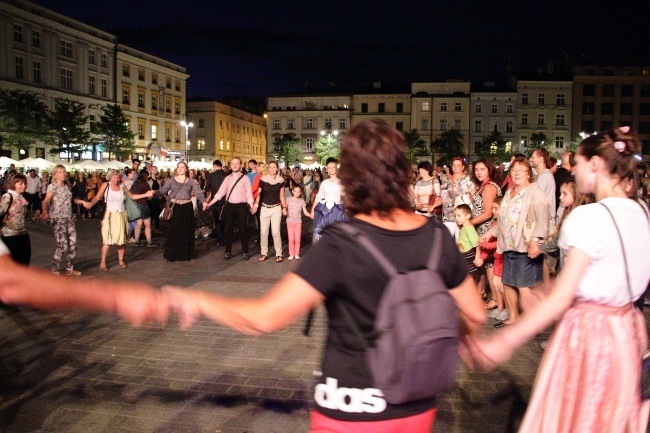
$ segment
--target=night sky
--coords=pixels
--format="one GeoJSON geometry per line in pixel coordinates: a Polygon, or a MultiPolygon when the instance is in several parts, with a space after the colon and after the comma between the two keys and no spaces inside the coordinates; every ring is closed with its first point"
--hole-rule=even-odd
{"type": "Polygon", "coordinates": [[[583,59],[632,64],[650,64],[650,2],[636,0],[620,2],[553,0],[531,2],[498,0],[488,1],[393,0],[387,1],[249,0],[224,1],[204,0],[167,1],[135,0],[88,1],[84,0],[43,0],[38,3],[63,14],[117,35],[122,43],[163,58],[186,67],[189,75],[187,95],[217,98],[229,95],[267,96],[271,94],[302,91],[307,83],[311,89],[327,87],[369,86],[376,81],[397,84],[462,78],[477,83],[484,81],[505,82],[507,66],[520,73],[534,73],[550,60],[566,54],[577,61],[583,59]]]}

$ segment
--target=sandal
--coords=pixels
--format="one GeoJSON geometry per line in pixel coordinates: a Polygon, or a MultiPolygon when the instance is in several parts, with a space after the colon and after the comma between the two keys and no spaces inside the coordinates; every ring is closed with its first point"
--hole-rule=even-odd
{"type": "Polygon", "coordinates": [[[283,261],[283,257],[281,256],[277,256],[276,258],[276,262],[278,262],[278,263],[283,261]]]}
{"type": "Polygon", "coordinates": [[[70,276],[81,276],[82,274],[80,271],[72,269],[65,271],[65,275],[70,276]]]}
{"type": "Polygon", "coordinates": [[[122,260],[119,260],[118,263],[121,268],[127,268],[127,264],[122,260]]]}
{"type": "Polygon", "coordinates": [[[491,310],[497,308],[498,304],[496,300],[495,299],[491,299],[485,303],[484,304],[484,309],[487,310],[491,310]]]}
{"type": "Polygon", "coordinates": [[[265,261],[266,259],[267,261],[267,257],[266,255],[262,255],[258,260],[261,262],[265,261]]]}
{"type": "Polygon", "coordinates": [[[106,262],[101,262],[100,265],[100,270],[106,272],[109,270],[105,263],[106,262]]]}

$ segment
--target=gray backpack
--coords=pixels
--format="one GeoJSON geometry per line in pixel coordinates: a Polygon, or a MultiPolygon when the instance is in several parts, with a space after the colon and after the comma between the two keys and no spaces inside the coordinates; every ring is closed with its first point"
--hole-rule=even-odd
{"type": "Polygon", "coordinates": [[[426,268],[398,270],[366,235],[349,222],[337,224],[329,228],[349,236],[372,257],[388,278],[387,282],[376,313],[373,337],[366,338],[343,302],[336,302],[365,349],[366,362],[372,376],[374,386],[382,391],[387,402],[393,404],[400,404],[432,397],[440,393],[452,390],[455,386],[459,357],[458,353],[459,323],[456,305],[438,271],[442,247],[443,228],[436,222],[432,221],[434,228],[434,240],[426,268]]]}

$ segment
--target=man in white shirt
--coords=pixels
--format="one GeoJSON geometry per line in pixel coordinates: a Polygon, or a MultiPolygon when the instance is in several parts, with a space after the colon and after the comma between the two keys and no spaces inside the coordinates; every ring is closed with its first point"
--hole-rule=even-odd
{"type": "Polygon", "coordinates": [[[28,220],[32,222],[39,219],[41,210],[41,199],[40,180],[36,173],[35,169],[31,169],[27,178],[27,182],[25,191],[23,195],[28,202],[27,211],[28,209],[28,220]]]}

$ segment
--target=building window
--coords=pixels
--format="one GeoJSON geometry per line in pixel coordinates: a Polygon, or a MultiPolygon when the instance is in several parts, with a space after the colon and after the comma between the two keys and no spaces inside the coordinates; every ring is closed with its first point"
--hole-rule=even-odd
{"type": "Polygon", "coordinates": [[[305,122],[305,127],[308,129],[312,129],[314,127],[313,124],[313,118],[307,118],[305,122]]]}
{"type": "Polygon", "coordinates": [[[91,65],[95,65],[95,50],[89,50],[88,53],[88,63],[91,65]]]}
{"type": "Polygon", "coordinates": [[[197,149],[200,150],[205,150],[205,139],[197,139],[197,149]]]}
{"type": "MultiPolygon", "coordinates": [[[[445,112],[448,111],[448,106],[447,102],[442,102],[440,106],[440,110],[441,112],[445,112]]],[[[423,111],[425,111],[424,109],[423,111]]],[[[426,111],[428,111],[427,109],[426,111]]]]}
{"type": "Polygon", "coordinates": [[[521,116],[521,125],[528,125],[528,114],[526,113],[522,113],[521,116]]]}
{"type": "Polygon", "coordinates": [[[36,83],[42,83],[42,70],[41,63],[37,61],[33,61],[33,82],[36,83]]]}
{"type": "Polygon", "coordinates": [[[494,103],[492,104],[491,105],[491,113],[495,114],[498,113],[498,104],[494,103]]]}
{"type": "Polygon", "coordinates": [[[440,130],[445,131],[448,129],[447,123],[447,119],[440,119],[439,126],[440,126],[440,130]]]}
{"type": "Polygon", "coordinates": [[[41,36],[40,31],[34,30],[32,32],[32,44],[33,48],[41,49],[41,36]]]}
{"type": "Polygon", "coordinates": [[[60,43],[60,54],[65,57],[72,58],[73,56],[72,42],[61,40],[60,43]]]}
{"type": "Polygon", "coordinates": [[[385,103],[378,103],[378,112],[380,113],[384,113],[385,111],[385,103]]]}
{"type": "Polygon", "coordinates": [[[566,102],[566,98],[565,94],[557,94],[556,97],[556,105],[559,106],[564,106],[566,102]]]}
{"type": "Polygon", "coordinates": [[[347,127],[347,122],[346,118],[340,118],[339,121],[339,129],[346,129],[347,127]]]}
{"type": "Polygon", "coordinates": [[[521,103],[524,104],[528,104],[528,93],[522,93],[521,98],[521,103]]]}
{"type": "Polygon", "coordinates": [[[633,97],[634,95],[634,86],[632,85],[622,85],[621,88],[621,96],[624,97],[633,97]]]}
{"type": "Polygon", "coordinates": [[[422,111],[429,111],[430,109],[430,103],[427,101],[423,102],[422,101],[421,109],[422,107],[422,111]]]}
{"type": "Polygon", "coordinates": [[[395,127],[397,130],[402,131],[403,131],[403,122],[396,122],[395,127]]]}
{"type": "Polygon", "coordinates": [[[165,112],[170,113],[171,113],[171,99],[167,97],[165,99],[165,112]]]}
{"type": "Polygon", "coordinates": [[[590,133],[593,131],[595,131],[595,126],[594,121],[582,121],[581,124],[581,131],[590,133]]]}
{"type": "Polygon", "coordinates": [[[198,122],[198,128],[205,128],[205,119],[201,118],[200,118],[198,122]]]}
{"type": "Polygon", "coordinates": [[[474,132],[482,132],[482,120],[474,120],[474,132]]]}
{"type": "Polygon", "coordinates": [[[613,122],[611,121],[602,121],[600,130],[603,131],[607,131],[611,129],[613,129],[613,122]]]}
{"type": "Polygon", "coordinates": [[[595,96],[596,91],[595,86],[594,84],[585,84],[583,87],[583,96],[595,96]]]}
{"type": "Polygon", "coordinates": [[[129,77],[130,75],[130,65],[124,64],[123,65],[123,76],[125,77],[129,77]]]}
{"type": "Polygon", "coordinates": [[[25,78],[24,67],[24,59],[21,57],[15,57],[15,73],[16,79],[21,79],[21,80],[25,78]]]}
{"type": "Polygon", "coordinates": [[[556,114],[555,119],[555,126],[565,126],[565,115],[563,114],[556,114]]]}
{"type": "Polygon", "coordinates": [[[538,104],[540,105],[544,105],[545,103],[545,94],[543,93],[539,93],[538,96],[538,104]]]}
{"type": "Polygon", "coordinates": [[[108,68],[108,58],[106,53],[100,53],[100,66],[103,68],[108,68]]]}
{"type": "Polygon", "coordinates": [[[107,84],[107,79],[101,79],[101,96],[105,98],[108,97],[107,92],[108,85],[107,84]]]}
{"type": "Polygon", "coordinates": [[[305,146],[306,150],[311,150],[313,149],[314,139],[310,137],[306,138],[305,139],[305,146]]]}
{"type": "Polygon", "coordinates": [[[89,86],[88,91],[90,95],[95,95],[96,93],[96,86],[95,77],[91,75],[91,76],[88,77],[89,81],[88,80],[89,86]]]}
{"type": "Polygon", "coordinates": [[[545,123],[545,114],[543,113],[538,113],[537,118],[537,125],[544,125],[545,123]]]}
{"type": "Polygon", "coordinates": [[[176,143],[180,143],[180,128],[175,128],[175,141],[176,143]]]}
{"type": "Polygon", "coordinates": [[[601,106],[601,115],[612,115],[613,113],[613,103],[608,103],[602,103],[601,106]]]}
{"type": "Polygon", "coordinates": [[[650,133],[650,122],[646,121],[642,121],[640,122],[639,123],[639,127],[638,132],[641,134],[646,134],[650,133]]]}
{"type": "Polygon", "coordinates": [[[14,42],[23,43],[23,28],[22,26],[18,24],[14,24],[14,42]]]}
{"type": "Polygon", "coordinates": [[[601,90],[602,96],[613,97],[615,93],[615,89],[613,84],[603,84],[601,90]]]}
{"type": "Polygon", "coordinates": [[[330,118],[325,118],[324,121],[324,125],[326,129],[331,129],[332,127],[332,119],[330,118]]]}
{"type": "Polygon", "coordinates": [[[555,147],[558,148],[564,148],[564,137],[562,136],[556,136],[555,139],[555,147]]]}
{"type": "Polygon", "coordinates": [[[145,70],[143,68],[139,68],[138,71],[138,77],[139,81],[145,81],[145,70]]]}
{"type": "Polygon", "coordinates": [[[507,120],[506,123],[506,133],[512,133],[513,131],[513,121],[511,120],[507,120]]]}
{"type": "Polygon", "coordinates": [[[368,104],[366,103],[362,103],[361,106],[361,112],[363,113],[367,113],[368,111],[368,104]]]}
{"type": "Polygon", "coordinates": [[[461,119],[454,119],[454,129],[460,131],[462,126],[462,122],[461,119]]]}
{"type": "Polygon", "coordinates": [[[158,109],[157,104],[158,106],[158,99],[157,95],[153,95],[152,93],[151,100],[151,106],[152,110],[156,110],[158,109]]]}
{"type": "Polygon", "coordinates": [[[175,80],[175,90],[177,91],[181,91],[181,81],[179,80],[175,80]]]}
{"type": "Polygon", "coordinates": [[[156,73],[152,73],[152,77],[151,80],[152,84],[158,84],[158,74],[156,73]]]}
{"type": "Polygon", "coordinates": [[[528,145],[528,135],[521,135],[521,138],[520,143],[522,147],[527,147],[528,145]]]}
{"type": "Polygon", "coordinates": [[[399,113],[403,113],[403,103],[396,103],[396,112],[399,113]]]}
{"type": "Polygon", "coordinates": [[[151,125],[151,139],[155,141],[158,140],[158,125],[151,125]]]}
{"type": "Polygon", "coordinates": [[[145,138],[144,136],[144,132],[145,124],[141,122],[139,122],[138,125],[138,135],[141,140],[145,138]]]}
{"type": "Polygon", "coordinates": [[[171,77],[166,77],[166,88],[171,89],[172,87],[172,81],[171,77]]]}
{"type": "Polygon", "coordinates": [[[60,69],[61,83],[61,88],[65,90],[72,90],[73,76],[73,71],[69,69],[63,68],[60,69]]]}
{"type": "Polygon", "coordinates": [[[456,102],[454,105],[454,111],[458,112],[462,111],[462,104],[460,102],[456,102]]]}
{"type": "Polygon", "coordinates": [[[428,131],[429,129],[429,119],[421,119],[421,130],[424,131],[428,131]]]}
{"type": "Polygon", "coordinates": [[[165,126],[165,141],[167,142],[171,142],[171,127],[169,126],[165,126]]]}
{"type": "Polygon", "coordinates": [[[650,103],[641,103],[639,106],[639,114],[642,115],[650,115],[650,103]]]}
{"type": "Polygon", "coordinates": [[[482,113],[482,104],[478,103],[475,106],[475,113],[482,113]]]}
{"type": "Polygon", "coordinates": [[[287,121],[287,128],[290,129],[294,129],[295,127],[294,118],[288,118],[287,121]]]}
{"type": "Polygon", "coordinates": [[[123,88],[122,91],[122,103],[125,104],[130,104],[129,97],[129,93],[130,93],[128,88],[123,88]]]}
{"type": "Polygon", "coordinates": [[[145,95],[144,91],[140,91],[139,89],[138,94],[138,107],[140,108],[144,108],[144,101],[145,95]]]}
{"type": "Polygon", "coordinates": [[[630,76],[634,75],[634,71],[632,69],[626,68],[624,69],[623,70],[623,76],[630,76]]]}
{"type": "Polygon", "coordinates": [[[646,84],[644,84],[640,86],[640,96],[642,97],[646,97],[650,96],[650,85],[646,84]]]}
{"type": "Polygon", "coordinates": [[[176,100],[174,105],[175,107],[175,114],[180,114],[180,101],[176,100]]]}
{"type": "Polygon", "coordinates": [[[594,114],[595,108],[594,103],[590,102],[586,102],[582,104],[582,114],[594,114]]]}
{"type": "Polygon", "coordinates": [[[280,119],[274,119],[273,122],[273,129],[280,129],[281,127],[281,123],[280,119]]]}
{"type": "Polygon", "coordinates": [[[514,105],[512,104],[507,104],[506,107],[506,113],[511,114],[515,113],[514,112],[514,105]]]}

